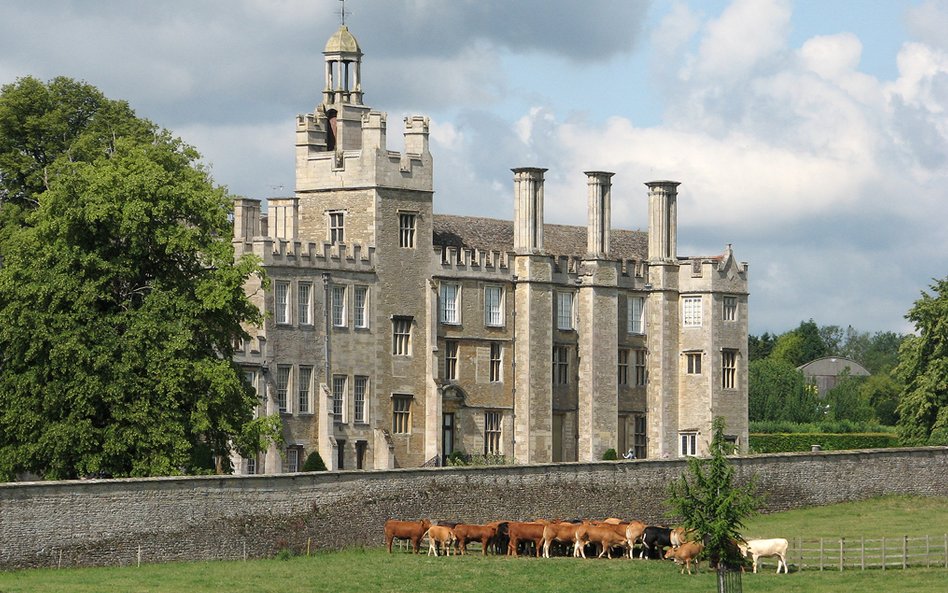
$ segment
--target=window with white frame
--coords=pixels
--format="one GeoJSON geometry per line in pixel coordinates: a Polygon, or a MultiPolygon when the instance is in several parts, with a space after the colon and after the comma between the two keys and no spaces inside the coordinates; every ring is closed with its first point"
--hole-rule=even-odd
{"type": "Polygon", "coordinates": [[[289,307],[289,297],[290,283],[285,281],[276,281],[274,285],[275,297],[275,316],[277,324],[290,324],[289,307]]]}
{"type": "Polygon", "coordinates": [[[368,422],[368,409],[367,405],[368,383],[368,376],[356,376],[354,379],[354,422],[364,424],[368,422]]]}
{"type": "Polygon", "coordinates": [[[300,366],[298,376],[298,402],[297,411],[300,413],[311,413],[310,398],[310,387],[312,375],[312,367],[308,366],[300,366]]]}
{"type": "Polygon", "coordinates": [[[335,423],[345,423],[345,403],[347,391],[347,375],[333,375],[332,380],[332,393],[333,397],[332,404],[332,410],[335,423]]]}
{"type": "Polygon", "coordinates": [[[645,334],[645,298],[641,296],[629,296],[627,302],[627,332],[633,334],[645,334]]]}
{"type": "Polygon", "coordinates": [[[647,381],[646,364],[647,353],[645,349],[634,349],[635,361],[635,386],[645,386],[647,381]]]}
{"type": "Polygon", "coordinates": [[[346,296],[346,285],[333,285],[331,289],[331,297],[332,305],[331,309],[332,315],[332,322],[335,327],[344,327],[347,325],[346,296]]]}
{"type": "Polygon", "coordinates": [[[250,475],[257,474],[257,461],[255,457],[250,457],[248,458],[244,458],[244,473],[250,475]]]}
{"type": "Polygon", "coordinates": [[[502,379],[502,344],[493,341],[490,345],[489,370],[489,378],[490,382],[500,382],[502,379]]]}
{"type": "Polygon", "coordinates": [[[354,327],[359,328],[365,328],[369,327],[367,310],[368,290],[367,286],[358,285],[353,287],[354,295],[354,327]]]}
{"type": "Polygon", "coordinates": [[[702,324],[702,298],[699,296],[691,296],[689,297],[684,297],[682,301],[682,318],[684,327],[700,327],[702,324]]]}
{"type": "Polygon", "coordinates": [[[700,375],[702,372],[702,353],[698,352],[686,352],[687,374],[691,374],[700,375]]]}
{"type": "Polygon", "coordinates": [[[277,370],[277,382],[276,397],[278,410],[281,412],[288,412],[288,388],[291,370],[293,368],[289,365],[278,365],[277,370]]]}
{"type": "Polygon", "coordinates": [[[617,384],[620,386],[627,386],[629,383],[629,371],[630,349],[618,349],[618,363],[617,384]]]}
{"type": "Polygon", "coordinates": [[[722,389],[736,389],[737,358],[737,350],[722,350],[722,389]]]}
{"type": "Polygon", "coordinates": [[[450,381],[456,381],[458,378],[458,353],[459,345],[456,340],[445,340],[445,380],[450,381]]]}
{"type": "Polygon", "coordinates": [[[495,327],[504,326],[504,316],[502,300],[503,296],[503,291],[501,286],[486,286],[484,291],[485,303],[485,325],[495,327]]]}
{"type": "Polygon", "coordinates": [[[485,414],[485,441],[484,454],[490,454],[497,455],[501,453],[501,412],[497,411],[487,411],[485,414]]]}
{"type": "Polygon", "coordinates": [[[415,234],[417,213],[399,213],[399,246],[405,248],[415,248],[415,234]]]}
{"type": "Polygon", "coordinates": [[[697,456],[697,432],[681,432],[679,435],[679,456],[683,457],[686,456],[697,456]]]}
{"type": "Polygon", "coordinates": [[[392,398],[393,405],[392,432],[395,434],[407,434],[411,432],[411,406],[412,396],[396,394],[392,398]]]}
{"type": "Polygon", "coordinates": [[[393,336],[393,354],[401,356],[411,356],[411,333],[412,317],[397,316],[392,318],[393,336]]]}
{"type": "Polygon", "coordinates": [[[556,310],[557,328],[561,330],[572,330],[574,326],[573,301],[573,293],[567,292],[556,292],[556,310]]]}
{"type": "Polygon", "coordinates": [[[297,294],[298,300],[298,323],[301,325],[312,325],[312,282],[299,282],[297,294]]]}
{"type": "Polygon", "coordinates": [[[440,289],[440,322],[447,324],[460,324],[460,285],[454,283],[442,282],[440,289]]]}
{"type": "Polygon", "coordinates": [[[344,212],[328,212],[329,220],[329,239],[331,244],[341,243],[345,241],[344,224],[344,212]]]}
{"type": "Polygon", "coordinates": [[[553,349],[553,385],[566,385],[569,381],[569,347],[565,346],[555,346],[553,349]]]}
{"type": "Polygon", "coordinates": [[[723,297],[723,321],[736,321],[737,317],[737,297],[723,297]]]}

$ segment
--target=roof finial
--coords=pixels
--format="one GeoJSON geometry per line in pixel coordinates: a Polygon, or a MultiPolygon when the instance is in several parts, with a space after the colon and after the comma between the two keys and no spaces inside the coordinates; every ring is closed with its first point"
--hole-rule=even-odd
{"type": "Polygon", "coordinates": [[[346,11],[345,6],[345,0],[339,0],[341,3],[341,7],[338,13],[341,18],[341,25],[345,27],[345,19],[347,14],[351,14],[351,11],[346,11]]]}

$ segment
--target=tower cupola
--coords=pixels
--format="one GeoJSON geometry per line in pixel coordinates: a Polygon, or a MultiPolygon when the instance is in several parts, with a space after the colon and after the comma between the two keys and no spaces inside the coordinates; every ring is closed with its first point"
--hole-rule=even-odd
{"type": "Polygon", "coordinates": [[[362,53],[358,43],[346,26],[342,25],[329,39],[324,49],[325,63],[325,72],[324,103],[328,105],[343,104],[362,105],[361,68],[362,53]]]}

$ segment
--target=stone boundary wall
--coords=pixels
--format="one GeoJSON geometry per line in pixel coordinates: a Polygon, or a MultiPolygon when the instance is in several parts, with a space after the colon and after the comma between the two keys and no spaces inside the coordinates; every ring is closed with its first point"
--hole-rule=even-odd
{"type": "MultiPolygon", "coordinates": [[[[681,460],[643,460],[632,461],[492,467],[477,467],[273,475],[158,478],[0,484],[0,569],[92,565],[125,565],[146,562],[264,557],[286,548],[298,551],[381,545],[383,522],[390,517],[479,522],[501,519],[560,518],[615,516],[668,524],[663,503],[668,482],[679,477],[687,465],[681,460]]],[[[760,489],[766,494],[764,513],[892,494],[948,496],[948,447],[913,448],[759,455],[731,458],[741,482],[756,473],[760,489]]]]}

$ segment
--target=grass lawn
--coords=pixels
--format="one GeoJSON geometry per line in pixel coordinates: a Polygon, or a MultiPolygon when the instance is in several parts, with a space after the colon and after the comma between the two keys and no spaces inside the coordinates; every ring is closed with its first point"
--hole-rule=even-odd
{"type": "MultiPolygon", "coordinates": [[[[638,560],[597,560],[513,558],[473,555],[444,558],[418,556],[402,551],[389,555],[380,548],[319,553],[314,556],[244,562],[215,562],[160,564],[131,567],[0,572],[1,593],[180,593],[226,592],[230,593],[377,592],[493,592],[588,591],[598,593],[638,591],[715,592],[714,576],[706,570],[697,576],[681,575],[672,563],[638,560]]],[[[869,537],[887,534],[933,534],[948,532],[948,498],[928,499],[897,497],[762,516],[750,521],[748,533],[792,538],[806,529],[830,537],[869,537]]],[[[743,575],[744,592],[827,593],[834,592],[885,593],[908,591],[915,593],[944,593],[948,588],[948,570],[943,568],[873,571],[806,571],[775,575],[771,564],[766,573],[743,575]]]]}

